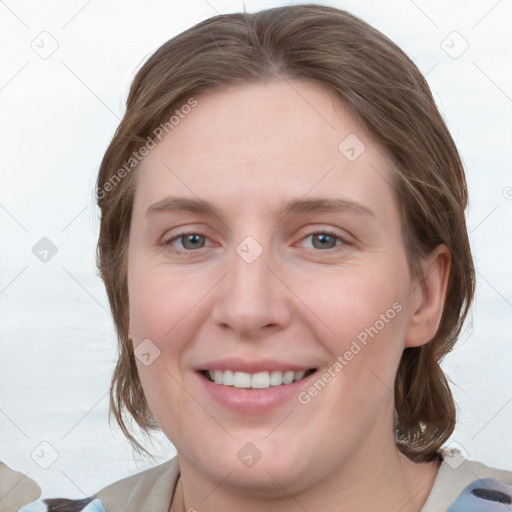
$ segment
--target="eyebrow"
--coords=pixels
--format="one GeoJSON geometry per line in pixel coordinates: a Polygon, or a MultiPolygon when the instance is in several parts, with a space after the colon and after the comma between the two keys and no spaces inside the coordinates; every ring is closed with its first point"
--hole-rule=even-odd
{"type": "MultiPolygon", "coordinates": [[[[293,199],[286,202],[281,208],[279,212],[280,216],[285,216],[291,214],[318,213],[334,213],[345,212],[360,215],[375,216],[374,212],[365,206],[355,201],[350,201],[338,198],[314,198],[310,199],[293,199]]],[[[220,210],[210,202],[205,200],[186,197],[182,197],[168,196],[148,207],[146,216],[164,212],[175,212],[192,213],[223,218],[220,210]]]]}

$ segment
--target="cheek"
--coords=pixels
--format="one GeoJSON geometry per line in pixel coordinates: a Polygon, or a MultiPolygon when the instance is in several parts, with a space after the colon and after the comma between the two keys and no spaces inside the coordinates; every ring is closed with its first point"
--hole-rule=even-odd
{"type": "Polygon", "coordinates": [[[183,378],[180,367],[180,356],[190,336],[187,332],[187,312],[190,308],[182,290],[156,270],[143,269],[140,273],[132,272],[129,284],[130,310],[130,326],[138,373],[149,407],[160,426],[169,435],[174,435],[182,429],[180,421],[186,408],[183,395],[178,384],[183,378]],[[138,356],[142,351],[140,347],[148,344],[149,339],[149,352],[156,351],[157,356],[148,364],[138,356]]]}
{"type": "Polygon", "coordinates": [[[407,278],[392,264],[387,266],[367,267],[350,273],[332,280],[329,292],[314,302],[316,310],[335,335],[331,334],[323,339],[333,361],[339,362],[333,370],[337,376],[335,385],[340,396],[351,397],[349,401],[355,408],[359,404],[375,401],[375,407],[379,406],[379,402],[393,389],[393,382],[403,349],[407,323],[407,278]]]}
{"type": "Polygon", "coordinates": [[[139,343],[141,339],[149,338],[158,344],[163,344],[163,340],[171,338],[177,339],[174,333],[187,324],[188,315],[193,315],[193,308],[200,298],[200,291],[196,286],[192,286],[192,281],[164,271],[160,268],[147,265],[134,263],[130,270],[130,276],[128,289],[130,309],[130,325],[135,341],[139,343]]]}
{"type": "Polygon", "coordinates": [[[404,279],[394,271],[393,267],[383,268],[373,268],[369,267],[358,271],[351,269],[346,272],[341,272],[323,285],[314,291],[314,307],[326,324],[337,336],[341,336],[344,340],[356,338],[359,334],[376,325],[378,330],[397,333],[403,331],[405,315],[399,314],[405,310],[405,300],[407,289],[404,279]]]}
{"type": "Polygon", "coordinates": [[[176,289],[168,286],[163,286],[163,281],[160,276],[133,262],[129,272],[128,288],[130,311],[130,332],[138,371],[144,391],[153,413],[155,413],[152,403],[163,393],[166,388],[172,389],[168,381],[177,372],[171,362],[179,363],[177,356],[168,359],[164,356],[176,354],[179,348],[177,344],[164,343],[164,340],[172,338],[179,341],[175,334],[179,318],[183,316],[182,309],[183,301],[180,300],[176,289]],[[150,357],[140,357],[144,353],[151,353],[150,357]]]}
{"type": "Polygon", "coordinates": [[[183,397],[176,382],[181,382],[183,378],[181,365],[183,353],[189,345],[197,330],[199,308],[196,307],[204,293],[200,286],[198,279],[172,272],[165,268],[134,261],[129,269],[128,287],[130,310],[130,330],[132,337],[138,371],[144,391],[151,409],[157,420],[160,415],[159,411],[163,406],[166,411],[170,407],[180,409],[183,397]],[[136,354],[142,350],[143,342],[153,348],[158,355],[150,365],[144,364],[143,358],[139,359],[136,354]]]}

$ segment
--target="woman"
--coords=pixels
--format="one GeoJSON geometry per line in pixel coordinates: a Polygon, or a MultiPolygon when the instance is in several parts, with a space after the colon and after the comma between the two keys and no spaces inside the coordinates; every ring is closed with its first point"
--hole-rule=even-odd
{"type": "Polygon", "coordinates": [[[146,433],[160,427],[178,451],[171,461],[115,483],[86,500],[44,500],[48,510],[152,510],[156,511],[277,510],[336,510],[375,509],[388,511],[511,510],[512,474],[442,451],[455,426],[455,405],[439,362],[451,350],[459,334],[474,294],[474,272],[464,214],[468,198],[463,167],[454,143],[436,107],[425,79],[406,55],[381,33],[344,11],[316,4],[213,17],[187,30],[162,46],[141,68],[131,86],[126,113],[104,157],[97,180],[97,199],[102,214],[97,263],[107,290],[120,344],[120,356],[112,379],[111,406],[118,423],[136,448],[143,450],[125,424],[126,411],[146,433]]]}

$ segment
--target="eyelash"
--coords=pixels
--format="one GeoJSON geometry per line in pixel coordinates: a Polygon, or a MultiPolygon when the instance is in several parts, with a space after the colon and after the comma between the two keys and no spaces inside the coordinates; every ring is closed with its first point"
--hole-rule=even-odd
{"type": "MultiPolygon", "coordinates": [[[[301,241],[306,239],[314,235],[328,235],[333,237],[342,242],[340,245],[324,250],[312,248],[313,251],[318,252],[324,252],[337,251],[347,244],[346,240],[337,233],[328,229],[324,230],[312,232],[301,239],[301,241]]],[[[163,243],[164,246],[171,246],[174,241],[187,236],[192,235],[197,235],[205,237],[207,240],[208,236],[203,233],[199,232],[184,232],[174,236],[163,243]]],[[[178,253],[191,253],[198,252],[205,247],[201,247],[200,249],[195,250],[191,250],[183,249],[178,251],[178,253]]]]}

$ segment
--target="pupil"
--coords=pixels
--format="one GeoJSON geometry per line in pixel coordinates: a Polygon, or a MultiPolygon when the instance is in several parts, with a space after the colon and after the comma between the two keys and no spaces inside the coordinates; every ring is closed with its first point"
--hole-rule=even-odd
{"type": "Polygon", "coordinates": [[[328,234],[320,234],[315,237],[314,236],[313,240],[317,239],[320,240],[320,248],[325,247],[326,247],[325,241],[326,242],[327,240],[327,246],[328,246],[330,247],[328,248],[334,247],[335,244],[335,240],[333,236],[328,234]],[[334,246],[331,242],[330,246],[329,244],[329,240],[330,238],[332,243],[333,242],[334,242],[334,246]]]}
{"type": "Polygon", "coordinates": [[[199,246],[196,242],[202,237],[202,235],[192,234],[193,235],[188,235],[184,237],[184,247],[186,248],[191,248],[193,249],[198,247],[199,246]],[[187,247],[187,245],[189,242],[192,243],[187,247]]]}

